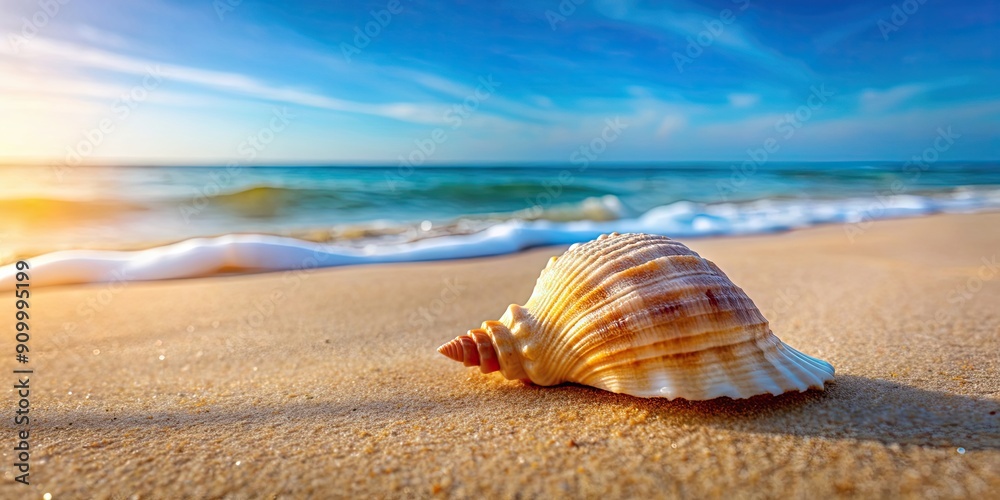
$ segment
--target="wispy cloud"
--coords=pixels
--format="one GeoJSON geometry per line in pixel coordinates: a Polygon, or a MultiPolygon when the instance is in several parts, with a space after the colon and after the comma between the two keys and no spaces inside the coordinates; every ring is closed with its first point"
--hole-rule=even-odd
{"type": "Polygon", "coordinates": [[[73,43],[69,43],[43,37],[39,37],[13,57],[28,58],[35,64],[47,59],[51,65],[66,65],[104,70],[134,75],[143,75],[154,69],[163,74],[166,80],[192,84],[224,92],[230,92],[265,100],[343,112],[363,114],[417,123],[441,123],[443,119],[440,107],[421,103],[395,102],[376,104],[355,102],[297,89],[270,85],[250,76],[237,73],[216,71],[137,58],[73,43]]]}
{"type": "Polygon", "coordinates": [[[931,1],[921,6],[920,21],[902,27],[898,37],[886,44],[873,24],[891,7],[826,2],[787,6],[741,0],[717,2],[710,7],[687,0],[587,0],[553,32],[544,14],[547,7],[526,3],[470,9],[453,0],[414,2],[349,62],[339,47],[370,20],[370,8],[350,3],[244,3],[221,23],[208,3],[110,1],[100,9],[85,9],[71,2],[16,50],[6,40],[40,9],[37,3],[0,1],[6,14],[0,21],[0,155],[58,157],[112,113],[114,103],[152,68],[159,68],[165,82],[93,152],[92,160],[122,157],[199,162],[230,157],[236,145],[278,106],[293,108],[302,117],[257,159],[274,163],[366,160],[389,163],[440,127],[449,134],[434,154],[434,160],[566,160],[570,152],[599,132],[607,118],[620,117],[630,128],[602,160],[733,159],[775,132],[775,122],[797,113],[810,117],[776,157],[836,159],[849,154],[896,158],[944,120],[968,132],[962,147],[974,147],[968,157],[997,156],[1000,87],[990,46],[997,27],[991,3],[975,1],[958,10],[931,1]],[[802,109],[811,85],[835,87],[838,95],[817,112],[802,109]],[[684,51],[693,39],[705,52],[682,72],[676,70],[671,54],[684,51]],[[487,100],[474,99],[480,77],[503,83],[487,100]],[[453,129],[447,112],[466,103],[474,109],[453,129]],[[922,30],[918,23],[934,20],[933,29],[922,30]]]}
{"type": "Polygon", "coordinates": [[[876,113],[891,109],[927,91],[929,87],[921,84],[908,84],[892,87],[884,90],[870,89],[866,89],[861,92],[859,96],[859,105],[862,111],[868,113],[876,113]]]}
{"type": "Polygon", "coordinates": [[[864,113],[880,113],[888,110],[892,110],[912,102],[918,98],[936,90],[964,85],[969,83],[968,79],[963,77],[954,77],[943,80],[926,83],[922,82],[897,85],[883,89],[869,88],[862,89],[858,95],[859,110],[864,113]]]}
{"type": "MultiPolygon", "coordinates": [[[[747,9],[754,8],[749,0],[737,2],[714,11],[710,11],[704,7],[686,2],[676,2],[655,8],[642,6],[636,0],[595,0],[594,5],[596,11],[614,20],[659,28],[682,37],[687,44],[687,37],[697,42],[699,35],[709,40],[707,50],[715,50],[737,57],[742,61],[749,62],[770,73],[780,74],[797,79],[809,78],[812,72],[803,61],[789,58],[760,42],[743,27],[741,18],[747,9]]],[[[686,47],[681,43],[678,52],[683,53],[686,47]]]]}
{"type": "Polygon", "coordinates": [[[684,128],[687,123],[684,117],[676,115],[672,115],[665,117],[656,131],[656,136],[661,137],[665,137],[669,136],[675,132],[684,128]]]}
{"type": "Polygon", "coordinates": [[[760,96],[756,94],[742,93],[732,93],[727,96],[730,105],[736,108],[745,108],[750,107],[756,104],[760,101],[760,96]]]}

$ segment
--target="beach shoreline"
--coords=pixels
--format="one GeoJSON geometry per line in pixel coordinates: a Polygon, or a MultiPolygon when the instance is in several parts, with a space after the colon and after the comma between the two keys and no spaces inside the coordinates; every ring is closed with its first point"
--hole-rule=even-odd
{"type": "MultiPolygon", "coordinates": [[[[736,172],[730,163],[595,164],[585,169],[572,165],[550,165],[546,167],[469,165],[446,168],[422,168],[402,176],[395,166],[343,167],[252,167],[232,173],[223,168],[157,167],[107,167],[71,172],[61,182],[47,183],[29,166],[0,168],[0,182],[12,187],[0,196],[0,256],[0,265],[59,251],[148,249],[196,238],[257,234],[292,238],[350,249],[371,247],[402,249],[443,236],[458,241],[498,226],[527,228],[541,235],[533,246],[570,243],[559,235],[568,231],[589,230],[576,241],[590,240],[590,233],[647,232],[685,238],[739,234],[759,234],[822,225],[947,213],[974,213],[1000,210],[1000,171],[993,162],[940,161],[931,169],[915,171],[902,162],[769,162],[753,172],[736,172]]],[[[466,249],[449,258],[471,257],[466,249]]]]}
{"type": "MultiPolygon", "coordinates": [[[[12,446],[6,446],[2,497],[193,497],[416,496],[485,497],[536,496],[610,497],[741,496],[971,497],[1000,489],[1000,318],[995,309],[1000,300],[1000,212],[874,221],[848,231],[843,223],[767,235],[680,239],[718,266],[755,301],[780,339],[800,351],[832,362],[838,374],[823,392],[700,402],[637,398],[571,385],[543,389],[464,368],[438,354],[434,348],[486,320],[497,320],[508,304],[525,302],[546,260],[566,247],[547,247],[494,257],[401,264],[380,264],[153,282],[107,283],[41,288],[32,295],[32,368],[31,487],[14,482],[12,446]]],[[[13,320],[0,325],[0,352],[14,351],[13,320]]],[[[9,419],[1,426],[10,445],[16,429],[9,419]]],[[[17,404],[15,391],[8,388],[7,409],[17,404]]],[[[12,319],[14,299],[0,305],[12,319]]]]}

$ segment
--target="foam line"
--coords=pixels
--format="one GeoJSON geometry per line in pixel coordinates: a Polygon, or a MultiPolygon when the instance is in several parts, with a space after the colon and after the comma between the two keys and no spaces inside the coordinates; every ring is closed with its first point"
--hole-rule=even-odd
{"type": "MultiPolygon", "coordinates": [[[[497,224],[477,233],[428,238],[407,243],[372,245],[362,248],[317,243],[280,236],[241,234],[192,239],[169,245],[138,251],[73,250],[56,252],[29,259],[32,286],[129,281],[146,281],[207,276],[224,271],[277,271],[319,267],[441,260],[499,255],[543,245],[562,245],[586,241],[608,232],[645,232],[677,238],[714,235],[756,234],[831,223],[848,223],[875,219],[917,216],[937,212],[968,212],[1000,209],[1000,191],[987,191],[942,198],[902,195],[876,199],[854,199],[823,201],[785,200],[763,200],[740,204],[705,205],[688,202],[679,202],[655,208],[636,218],[607,221],[583,221],[565,222],[510,220],[497,224]]],[[[18,270],[11,264],[0,268],[0,290],[13,290],[18,270]]],[[[852,228],[863,232],[867,226],[860,224],[852,228]]]]}

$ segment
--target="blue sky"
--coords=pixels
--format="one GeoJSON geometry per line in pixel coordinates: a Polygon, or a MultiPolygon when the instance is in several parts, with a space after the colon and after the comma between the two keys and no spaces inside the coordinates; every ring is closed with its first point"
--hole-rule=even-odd
{"type": "Polygon", "coordinates": [[[904,160],[933,146],[940,127],[960,136],[942,159],[1000,159],[1000,11],[994,2],[963,2],[961,6],[937,0],[898,2],[645,2],[634,0],[451,1],[267,2],[255,0],[144,1],[0,0],[0,161],[117,163],[246,164],[397,163],[401,155],[427,163],[532,161],[565,162],[581,147],[598,146],[609,119],[625,125],[596,157],[601,161],[741,160],[771,140],[770,160],[904,160]],[[367,42],[356,34],[366,29],[375,34],[367,42]]]}

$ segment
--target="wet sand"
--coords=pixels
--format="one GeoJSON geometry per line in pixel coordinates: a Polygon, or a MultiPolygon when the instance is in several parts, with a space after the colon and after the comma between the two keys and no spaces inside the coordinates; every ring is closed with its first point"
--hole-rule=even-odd
{"type": "Polygon", "coordinates": [[[838,373],[826,391],[696,403],[636,398],[579,386],[533,387],[463,367],[435,352],[436,346],[526,300],[545,261],[563,248],[545,248],[497,258],[400,265],[386,265],[147,283],[40,288],[31,295],[31,487],[14,482],[14,454],[14,298],[1,301],[0,352],[9,353],[2,433],[4,470],[0,498],[98,498],[419,496],[478,497],[673,497],[677,496],[802,497],[846,496],[981,497],[1000,490],[1000,272],[1000,213],[877,222],[849,238],[842,225],[764,236],[684,241],[718,265],[757,302],[780,339],[805,353],[830,361],[838,373]]]}

